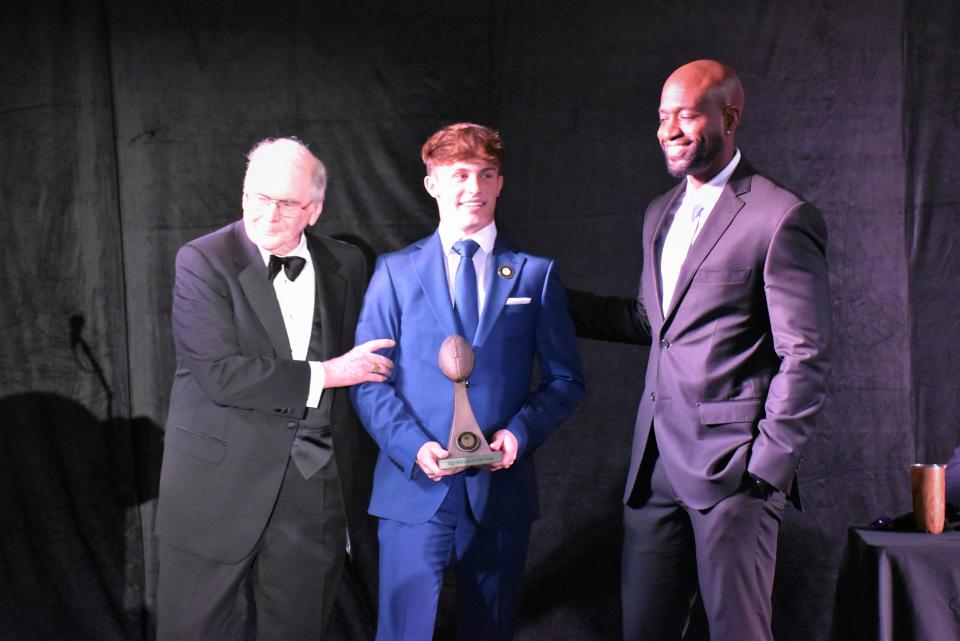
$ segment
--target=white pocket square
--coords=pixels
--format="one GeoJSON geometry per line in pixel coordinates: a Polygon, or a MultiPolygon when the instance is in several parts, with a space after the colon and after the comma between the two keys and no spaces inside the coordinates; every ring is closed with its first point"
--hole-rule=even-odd
{"type": "Polygon", "coordinates": [[[506,305],[523,305],[531,303],[531,298],[527,297],[518,297],[516,298],[507,298],[506,305]]]}

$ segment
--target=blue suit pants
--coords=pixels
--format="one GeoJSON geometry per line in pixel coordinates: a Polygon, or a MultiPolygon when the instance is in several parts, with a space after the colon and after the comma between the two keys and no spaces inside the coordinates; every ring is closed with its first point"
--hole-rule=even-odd
{"type": "Polygon", "coordinates": [[[453,562],[457,567],[458,640],[463,641],[511,641],[514,636],[516,611],[529,539],[529,525],[513,530],[490,530],[479,525],[470,510],[463,472],[453,477],[447,496],[436,514],[426,523],[410,524],[382,518],[379,524],[380,556],[380,606],[376,641],[428,641],[432,639],[444,569],[453,562]]]}

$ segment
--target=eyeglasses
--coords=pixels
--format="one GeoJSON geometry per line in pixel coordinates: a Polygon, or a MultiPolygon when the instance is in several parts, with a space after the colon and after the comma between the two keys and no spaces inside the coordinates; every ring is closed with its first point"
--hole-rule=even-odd
{"type": "Polygon", "coordinates": [[[309,202],[305,205],[301,205],[298,201],[273,198],[263,194],[257,193],[244,193],[250,206],[257,211],[262,211],[267,209],[272,205],[276,205],[279,212],[282,217],[291,219],[299,216],[300,212],[310,206],[313,201],[309,202]]]}

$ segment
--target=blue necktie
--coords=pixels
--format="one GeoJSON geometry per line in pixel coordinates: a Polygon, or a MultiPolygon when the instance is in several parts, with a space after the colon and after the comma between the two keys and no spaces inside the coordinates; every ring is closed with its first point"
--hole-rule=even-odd
{"type": "Polygon", "coordinates": [[[465,339],[472,344],[479,320],[477,275],[473,261],[473,256],[480,247],[475,240],[459,240],[453,245],[453,249],[461,256],[455,278],[455,296],[454,309],[465,339]]]}

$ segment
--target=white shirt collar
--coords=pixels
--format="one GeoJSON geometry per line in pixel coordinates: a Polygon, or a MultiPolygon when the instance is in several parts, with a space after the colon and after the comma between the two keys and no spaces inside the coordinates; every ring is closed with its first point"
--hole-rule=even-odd
{"type": "Polygon", "coordinates": [[[741,160],[741,153],[737,148],[734,155],[726,166],[711,179],[698,188],[693,185],[691,179],[687,176],[686,191],[683,198],[685,202],[701,204],[705,212],[709,213],[712,209],[730,178],[741,160]]]}
{"type": "Polygon", "coordinates": [[[438,228],[438,232],[441,244],[445,253],[453,252],[452,248],[453,244],[462,239],[471,239],[476,241],[485,255],[489,255],[492,251],[497,237],[497,231],[495,221],[492,221],[489,225],[469,235],[463,235],[461,230],[446,227],[441,223],[438,228]]]}

